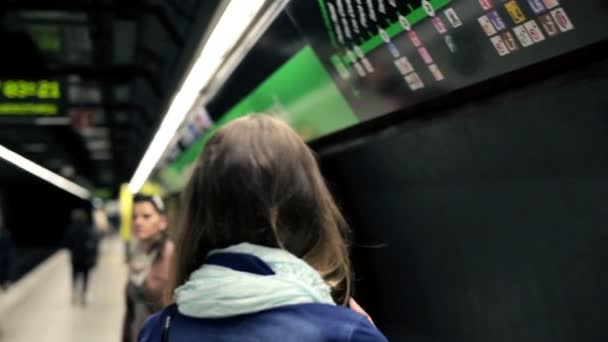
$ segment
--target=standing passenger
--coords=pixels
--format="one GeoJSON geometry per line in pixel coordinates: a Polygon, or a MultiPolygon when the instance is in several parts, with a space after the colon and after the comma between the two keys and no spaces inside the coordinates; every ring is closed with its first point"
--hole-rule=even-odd
{"type": "Polygon", "coordinates": [[[168,280],[170,263],[174,249],[173,243],[168,239],[166,231],[167,227],[167,219],[165,213],[165,207],[160,197],[154,196],[136,195],[134,199],[133,212],[133,226],[135,239],[129,245],[128,261],[129,271],[128,282],[126,291],[127,307],[123,330],[123,342],[130,342],[135,341],[145,319],[155,311],[162,307],[162,296],[168,280]]]}
{"type": "Polygon", "coordinates": [[[65,239],[65,246],[70,250],[72,269],[72,299],[73,303],[79,303],[86,305],[90,270],[93,268],[96,262],[98,249],[98,237],[92,225],[90,224],[87,212],[83,209],[77,209],[71,212],[71,223],[66,232],[65,239]],[[78,292],[78,283],[82,286],[78,292]]]}
{"type": "Polygon", "coordinates": [[[324,182],[312,152],[294,131],[283,122],[265,115],[255,115],[236,120],[219,129],[208,142],[204,152],[184,192],[182,226],[178,234],[172,287],[175,303],[148,319],[140,335],[140,342],[179,341],[272,341],[292,342],[339,341],[387,341],[366,316],[345,306],[350,302],[352,280],[345,238],[347,226],[324,182]]]}
{"type": "Polygon", "coordinates": [[[0,220],[0,290],[7,290],[13,279],[13,244],[10,231],[5,227],[3,226],[0,220]]]}

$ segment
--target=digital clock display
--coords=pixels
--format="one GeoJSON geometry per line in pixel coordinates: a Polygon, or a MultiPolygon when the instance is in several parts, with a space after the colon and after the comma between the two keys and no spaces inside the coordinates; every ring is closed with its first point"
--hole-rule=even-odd
{"type": "Polygon", "coordinates": [[[41,81],[15,80],[0,80],[1,97],[5,99],[17,99],[28,100],[32,99],[45,100],[57,100],[61,99],[61,87],[59,81],[39,80],[41,81]]]}
{"type": "Polygon", "coordinates": [[[59,105],[62,99],[62,86],[60,81],[56,80],[33,80],[12,79],[8,80],[0,80],[0,115],[5,116],[56,115],[60,114],[59,105]]]}

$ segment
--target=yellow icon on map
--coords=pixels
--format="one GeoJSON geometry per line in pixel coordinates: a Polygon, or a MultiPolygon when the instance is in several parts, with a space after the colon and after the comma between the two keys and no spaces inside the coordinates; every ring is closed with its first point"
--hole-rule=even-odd
{"type": "Polygon", "coordinates": [[[525,15],[515,0],[506,3],[505,6],[506,9],[514,22],[514,23],[518,24],[522,23],[527,20],[526,19],[525,15]]]}

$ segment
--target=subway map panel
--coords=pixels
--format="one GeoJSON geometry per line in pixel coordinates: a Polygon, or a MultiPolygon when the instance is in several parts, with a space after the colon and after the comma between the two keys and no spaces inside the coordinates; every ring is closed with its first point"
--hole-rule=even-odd
{"type": "Polygon", "coordinates": [[[289,15],[307,39],[360,119],[365,120],[377,117],[479,82],[606,39],[608,35],[608,0],[430,0],[426,1],[394,0],[292,0],[287,9],[289,15]]]}

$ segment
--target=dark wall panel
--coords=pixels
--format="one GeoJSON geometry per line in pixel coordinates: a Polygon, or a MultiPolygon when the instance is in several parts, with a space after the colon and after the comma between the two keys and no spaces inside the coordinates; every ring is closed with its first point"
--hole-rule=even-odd
{"type": "Polygon", "coordinates": [[[337,191],[356,233],[354,253],[359,289],[358,296],[391,340],[402,341],[409,334],[419,335],[422,340],[482,342],[523,341],[608,341],[604,310],[608,307],[608,276],[605,271],[608,254],[608,137],[608,62],[580,71],[442,113],[429,120],[408,123],[391,133],[322,157],[324,171],[337,191]]]}
{"type": "MultiPolygon", "coordinates": [[[[10,184],[2,184],[0,188],[3,196],[5,225],[11,230],[13,237],[18,245],[33,246],[37,245],[55,247],[62,241],[64,231],[68,224],[71,210],[78,208],[91,208],[89,203],[42,180],[28,174],[23,171],[17,171],[23,174],[20,182],[14,182],[10,184]]],[[[13,168],[15,167],[0,159],[0,167],[13,168]]]]}

